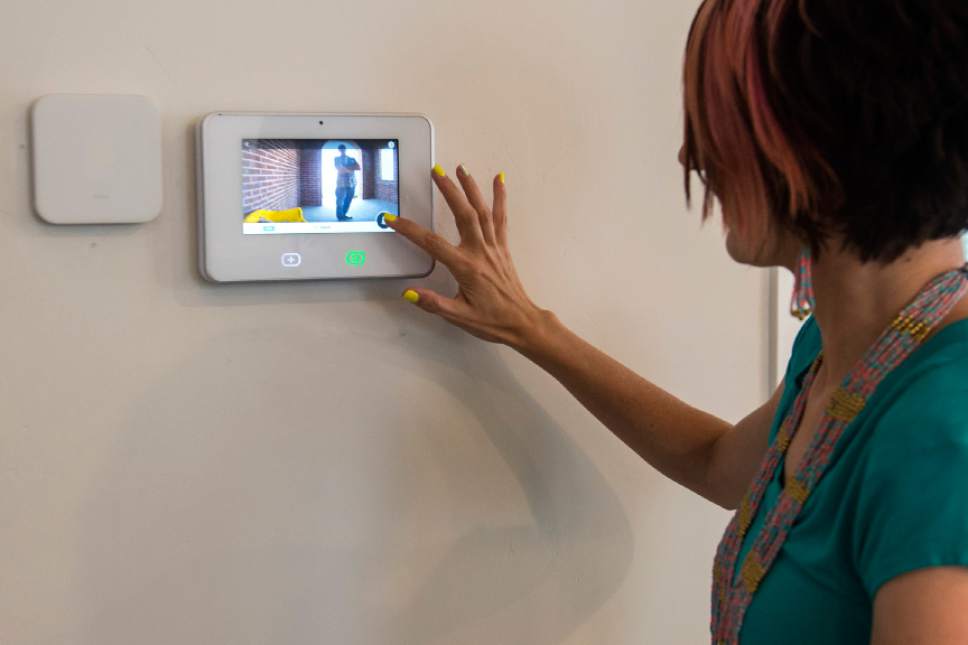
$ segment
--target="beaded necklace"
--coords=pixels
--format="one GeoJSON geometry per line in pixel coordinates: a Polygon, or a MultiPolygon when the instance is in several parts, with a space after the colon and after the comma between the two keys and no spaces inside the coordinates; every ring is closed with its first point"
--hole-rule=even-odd
{"type": "MultiPolygon", "coordinates": [[[[734,573],[744,539],[759,509],[768,485],[784,458],[803,416],[808,396],[823,356],[817,358],[805,376],[801,390],[765,456],[757,474],[726,531],[717,551],[713,573],[711,632],[715,645],[737,645],[744,617],[756,591],[779,553],[795,520],[822,476],[834,450],[849,425],[860,413],[881,381],[914,351],[968,291],[968,265],[934,278],[894,320],[845,378],[833,395],[819,423],[819,428],[794,476],[783,489],[776,504],[768,513],[760,533],[751,536],[752,546],[740,568],[738,578],[734,573]]],[[[848,432],[843,441],[849,440],[851,436],[848,432]]]]}

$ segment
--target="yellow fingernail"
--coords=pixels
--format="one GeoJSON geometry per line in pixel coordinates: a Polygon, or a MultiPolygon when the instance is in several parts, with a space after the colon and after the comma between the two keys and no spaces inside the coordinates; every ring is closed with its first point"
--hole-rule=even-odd
{"type": "Polygon", "coordinates": [[[413,304],[418,303],[420,298],[418,293],[413,290],[408,290],[404,292],[403,297],[404,299],[413,304]]]}
{"type": "Polygon", "coordinates": [[[444,177],[447,175],[446,174],[444,170],[439,164],[435,164],[433,167],[433,172],[440,177],[444,177]]]}
{"type": "Polygon", "coordinates": [[[503,171],[498,174],[499,181],[502,185],[506,183],[505,182],[506,177],[504,172],[503,171]]]}
{"type": "Polygon", "coordinates": [[[388,222],[393,222],[397,220],[398,216],[394,214],[387,212],[383,212],[385,213],[382,213],[384,220],[388,222]]]}

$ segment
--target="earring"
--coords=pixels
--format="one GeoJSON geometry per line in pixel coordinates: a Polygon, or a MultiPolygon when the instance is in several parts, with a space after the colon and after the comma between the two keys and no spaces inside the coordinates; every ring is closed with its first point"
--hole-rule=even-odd
{"type": "Polygon", "coordinates": [[[791,315],[802,321],[811,314],[815,306],[815,301],[812,280],[812,258],[809,246],[804,246],[801,250],[797,263],[795,274],[795,284],[792,296],[790,309],[791,315]]]}

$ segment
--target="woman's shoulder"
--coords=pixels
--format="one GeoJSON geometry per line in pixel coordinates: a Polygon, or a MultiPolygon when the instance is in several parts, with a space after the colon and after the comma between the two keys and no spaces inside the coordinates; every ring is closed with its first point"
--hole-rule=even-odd
{"type": "MultiPolygon", "coordinates": [[[[923,447],[925,441],[955,443],[968,454],[968,320],[961,320],[943,329],[930,339],[887,377],[867,403],[863,424],[876,430],[867,437],[875,453],[896,452],[902,457],[911,447],[923,447]]],[[[816,322],[811,316],[802,326],[796,338],[787,368],[785,402],[798,391],[800,380],[822,349],[822,339],[816,322]]]]}
{"type": "Polygon", "coordinates": [[[867,421],[854,429],[857,460],[852,463],[855,484],[853,545],[856,569],[872,599],[882,584],[901,574],[930,566],[968,566],[968,320],[943,329],[914,353],[882,383],[864,411],[867,421]]]}
{"type": "Polygon", "coordinates": [[[886,448],[892,446],[903,449],[911,443],[923,446],[925,442],[954,442],[968,452],[968,320],[962,320],[943,329],[899,366],[893,378],[885,381],[883,391],[876,393],[870,402],[877,426],[875,442],[886,448]]]}

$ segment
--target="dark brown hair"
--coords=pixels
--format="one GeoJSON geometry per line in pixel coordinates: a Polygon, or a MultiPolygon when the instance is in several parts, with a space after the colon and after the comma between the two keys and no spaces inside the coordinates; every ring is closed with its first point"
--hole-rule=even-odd
{"type": "Polygon", "coordinates": [[[692,171],[697,173],[705,186],[703,217],[709,217],[714,200],[720,201],[727,224],[743,228],[779,225],[791,231],[818,253],[834,235],[863,260],[890,261],[923,242],[957,236],[968,227],[968,0],[706,0],[700,7],[690,33],[684,68],[686,191],[692,171]]]}

